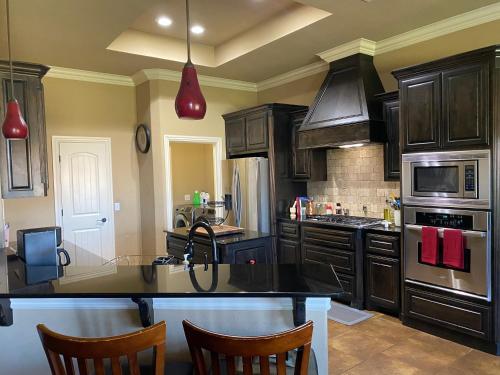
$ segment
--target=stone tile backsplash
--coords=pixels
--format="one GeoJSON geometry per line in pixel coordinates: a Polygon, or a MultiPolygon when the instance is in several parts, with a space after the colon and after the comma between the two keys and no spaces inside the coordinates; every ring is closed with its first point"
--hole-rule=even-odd
{"type": "Polygon", "coordinates": [[[400,197],[400,182],[384,182],[384,168],[383,145],[376,144],[352,149],[333,149],[327,151],[327,163],[328,181],[308,182],[308,196],[313,198],[315,202],[324,202],[341,203],[343,208],[349,208],[351,216],[364,216],[363,206],[367,206],[368,211],[367,216],[372,217],[383,218],[383,209],[388,206],[385,203],[391,192],[400,197]]]}

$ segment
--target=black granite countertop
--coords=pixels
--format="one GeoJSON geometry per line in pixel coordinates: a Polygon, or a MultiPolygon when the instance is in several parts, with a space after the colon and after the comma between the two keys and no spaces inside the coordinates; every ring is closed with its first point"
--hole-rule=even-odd
{"type": "MultiPolygon", "coordinates": [[[[221,235],[217,236],[217,244],[229,244],[233,243],[253,240],[258,239],[271,237],[270,233],[261,232],[245,230],[243,233],[231,234],[225,235],[221,235]]],[[[187,239],[189,228],[177,228],[170,231],[166,231],[167,234],[173,235],[180,238],[187,239]]],[[[196,238],[199,238],[209,240],[208,236],[202,235],[196,235],[196,238]]]]}
{"type": "Polygon", "coordinates": [[[386,234],[390,235],[391,234],[396,235],[400,235],[401,231],[401,227],[390,226],[386,228],[382,225],[376,225],[376,226],[365,228],[365,231],[368,232],[386,234]]]}
{"type": "Polygon", "coordinates": [[[98,263],[94,266],[79,266],[73,265],[65,267],[51,266],[28,266],[12,252],[0,248],[0,298],[63,298],[86,297],[90,298],[113,297],[160,298],[179,297],[333,297],[341,295],[343,291],[333,270],[329,265],[315,264],[280,265],[274,264],[228,264],[210,265],[206,271],[203,266],[195,266],[187,270],[181,265],[153,265],[121,266],[98,263]],[[325,278],[330,280],[329,284],[324,283],[325,278]]]}

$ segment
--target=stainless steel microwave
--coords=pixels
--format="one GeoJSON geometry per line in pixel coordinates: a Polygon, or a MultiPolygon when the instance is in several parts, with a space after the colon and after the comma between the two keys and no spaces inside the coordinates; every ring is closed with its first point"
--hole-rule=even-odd
{"type": "Polygon", "coordinates": [[[404,204],[429,205],[429,206],[452,207],[490,208],[490,191],[491,187],[490,170],[490,153],[487,149],[478,151],[459,151],[406,154],[402,155],[402,196],[404,204]]]}

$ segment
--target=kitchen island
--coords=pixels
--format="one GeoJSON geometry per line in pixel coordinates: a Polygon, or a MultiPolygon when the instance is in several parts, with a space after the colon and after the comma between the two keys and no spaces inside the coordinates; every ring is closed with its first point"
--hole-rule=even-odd
{"type": "MultiPolygon", "coordinates": [[[[262,232],[245,230],[241,233],[217,236],[217,245],[219,262],[229,264],[266,263],[272,263],[272,239],[271,234],[262,232]]],[[[168,254],[173,256],[179,260],[183,259],[184,248],[187,240],[189,228],[177,228],[167,232],[167,244],[168,254]]],[[[202,235],[196,235],[194,241],[195,252],[193,260],[196,263],[204,263],[206,258],[210,264],[212,260],[209,237],[202,235]]]]}
{"type": "Polygon", "coordinates": [[[187,319],[214,331],[239,335],[258,335],[281,331],[309,320],[314,320],[315,327],[312,346],[317,358],[319,374],[326,374],[328,365],[327,312],[330,307],[330,298],[343,293],[339,282],[326,285],[316,276],[330,274],[333,281],[337,278],[331,267],[322,265],[257,265],[223,264],[209,266],[207,270],[199,264],[187,269],[178,265],[154,265],[120,266],[112,263],[83,267],[60,267],[56,270],[26,265],[14,254],[2,249],[0,253],[0,295],[2,324],[11,326],[0,327],[0,334],[10,345],[0,352],[0,362],[9,374],[49,373],[43,352],[36,336],[35,324],[41,323],[70,335],[105,336],[134,330],[140,327],[136,306],[130,299],[138,303],[142,311],[141,318],[143,323],[167,320],[167,355],[173,359],[189,359],[189,353],[182,332],[181,320],[187,319]],[[70,277],[76,272],[88,276],[75,280],[70,277]],[[26,281],[36,276],[37,282],[31,285],[26,281]],[[48,280],[39,279],[45,274],[48,280]]]}

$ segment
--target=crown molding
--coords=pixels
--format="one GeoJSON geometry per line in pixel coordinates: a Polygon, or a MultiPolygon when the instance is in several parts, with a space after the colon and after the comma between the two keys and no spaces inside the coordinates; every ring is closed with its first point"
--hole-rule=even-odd
{"type": "Polygon", "coordinates": [[[329,64],[323,61],[319,61],[290,71],[270,78],[259,82],[256,84],[257,88],[257,91],[261,91],[286,84],[306,77],[326,71],[329,69],[329,64]]]}
{"type": "Polygon", "coordinates": [[[46,75],[46,77],[54,78],[75,80],[98,83],[110,84],[126,86],[134,86],[134,82],[131,77],[128,76],[96,72],[62,67],[52,66],[46,75]]]}
{"type": "MultiPolygon", "coordinates": [[[[251,82],[228,79],[202,75],[198,75],[198,79],[201,86],[207,86],[214,87],[237,90],[253,92],[257,92],[257,84],[251,82]]],[[[180,82],[181,78],[181,72],[164,69],[143,69],[132,76],[133,81],[137,85],[150,80],[164,80],[176,82],[180,82]]]]}
{"type": "Polygon", "coordinates": [[[340,45],[326,51],[321,52],[317,54],[321,59],[329,63],[354,54],[358,53],[362,53],[367,55],[374,56],[376,51],[376,47],[377,43],[371,40],[363,38],[359,38],[350,42],[340,45]]]}
{"type": "Polygon", "coordinates": [[[500,19],[500,3],[496,3],[448,18],[404,33],[376,42],[376,55],[392,51],[442,36],[486,23],[500,19]]]}

